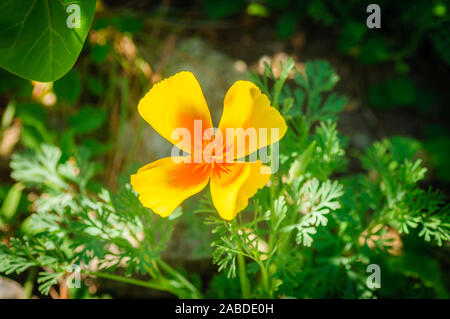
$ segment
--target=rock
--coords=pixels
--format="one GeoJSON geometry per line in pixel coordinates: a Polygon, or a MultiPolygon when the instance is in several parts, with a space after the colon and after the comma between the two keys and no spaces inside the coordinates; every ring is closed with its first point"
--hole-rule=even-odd
{"type": "Polygon", "coordinates": [[[22,298],[24,293],[23,291],[23,287],[18,283],[17,282],[5,277],[0,277],[0,299],[20,299],[22,298]]]}

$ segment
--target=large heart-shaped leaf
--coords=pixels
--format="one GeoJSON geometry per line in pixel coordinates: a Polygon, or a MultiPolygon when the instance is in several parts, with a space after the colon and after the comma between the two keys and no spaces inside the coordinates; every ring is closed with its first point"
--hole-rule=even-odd
{"type": "Polygon", "coordinates": [[[1,0],[0,5],[0,66],[11,72],[28,79],[45,82],[55,80],[61,77],[71,69],[79,55],[93,19],[96,1],[92,0],[1,0]]]}

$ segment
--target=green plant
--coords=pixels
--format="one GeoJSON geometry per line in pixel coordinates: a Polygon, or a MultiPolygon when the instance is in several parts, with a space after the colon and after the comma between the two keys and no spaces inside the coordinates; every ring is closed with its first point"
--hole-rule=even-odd
{"type": "Polygon", "coordinates": [[[266,298],[312,298],[335,297],[370,298],[378,297],[413,296],[448,297],[448,290],[442,280],[443,274],[433,256],[450,238],[449,205],[444,195],[436,191],[422,189],[419,184],[426,172],[418,155],[421,145],[414,140],[398,137],[376,142],[355,160],[361,159],[361,170],[355,174],[349,170],[345,138],[338,133],[336,121],[347,100],[332,91],[339,78],[331,66],[325,61],[307,62],[304,74],[297,71],[290,58],[282,67],[281,75],[276,79],[268,64],[264,76],[251,75],[251,79],[269,96],[273,106],[279,109],[289,126],[287,136],[280,141],[280,170],[272,176],[269,184],[255,195],[246,209],[230,222],[219,218],[207,193],[184,222],[197,218],[204,221],[207,227],[203,228],[194,223],[196,230],[210,232],[213,260],[219,269],[204,292],[184,270],[176,270],[165,261],[163,256],[176,224],[184,219],[180,209],[165,220],[142,206],[127,179],[121,179],[119,191],[114,193],[94,183],[96,166],[85,147],[76,147],[74,153],[65,160],[57,147],[44,144],[30,152],[14,154],[11,163],[12,177],[38,196],[33,202],[33,212],[21,229],[21,235],[0,246],[0,272],[20,273],[30,269],[40,269],[38,280],[42,292],[47,293],[51,286],[68,277],[68,265],[79,265],[84,276],[96,276],[169,292],[182,298],[221,297],[266,298]],[[382,277],[396,280],[384,280],[381,289],[371,288],[367,285],[367,265],[376,263],[382,267],[382,277]],[[138,274],[146,277],[136,280],[138,274]]]}

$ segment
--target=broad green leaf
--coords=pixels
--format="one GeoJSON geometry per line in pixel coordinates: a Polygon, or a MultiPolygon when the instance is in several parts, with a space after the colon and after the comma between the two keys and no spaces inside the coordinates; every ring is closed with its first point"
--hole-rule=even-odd
{"type": "Polygon", "coordinates": [[[28,79],[45,82],[56,80],[61,77],[71,69],[80,53],[93,19],[96,1],[92,0],[3,0],[0,6],[0,66],[15,74],[28,79]],[[79,19],[77,14],[79,9],[79,19]]]}

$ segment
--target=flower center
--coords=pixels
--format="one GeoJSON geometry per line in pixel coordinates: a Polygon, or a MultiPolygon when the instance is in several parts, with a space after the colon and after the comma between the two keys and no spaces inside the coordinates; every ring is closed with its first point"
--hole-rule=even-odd
{"type": "MultiPolygon", "coordinates": [[[[224,146],[220,139],[215,139],[213,136],[211,140],[203,140],[202,143],[198,143],[197,145],[202,147],[197,147],[196,150],[201,153],[201,161],[200,166],[202,170],[209,168],[211,168],[213,173],[219,176],[224,173],[228,174],[231,170],[227,167],[233,164],[226,159],[226,151],[228,148],[224,146]]],[[[194,155],[194,161],[195,159],[195,153],[194,155]]]]}

